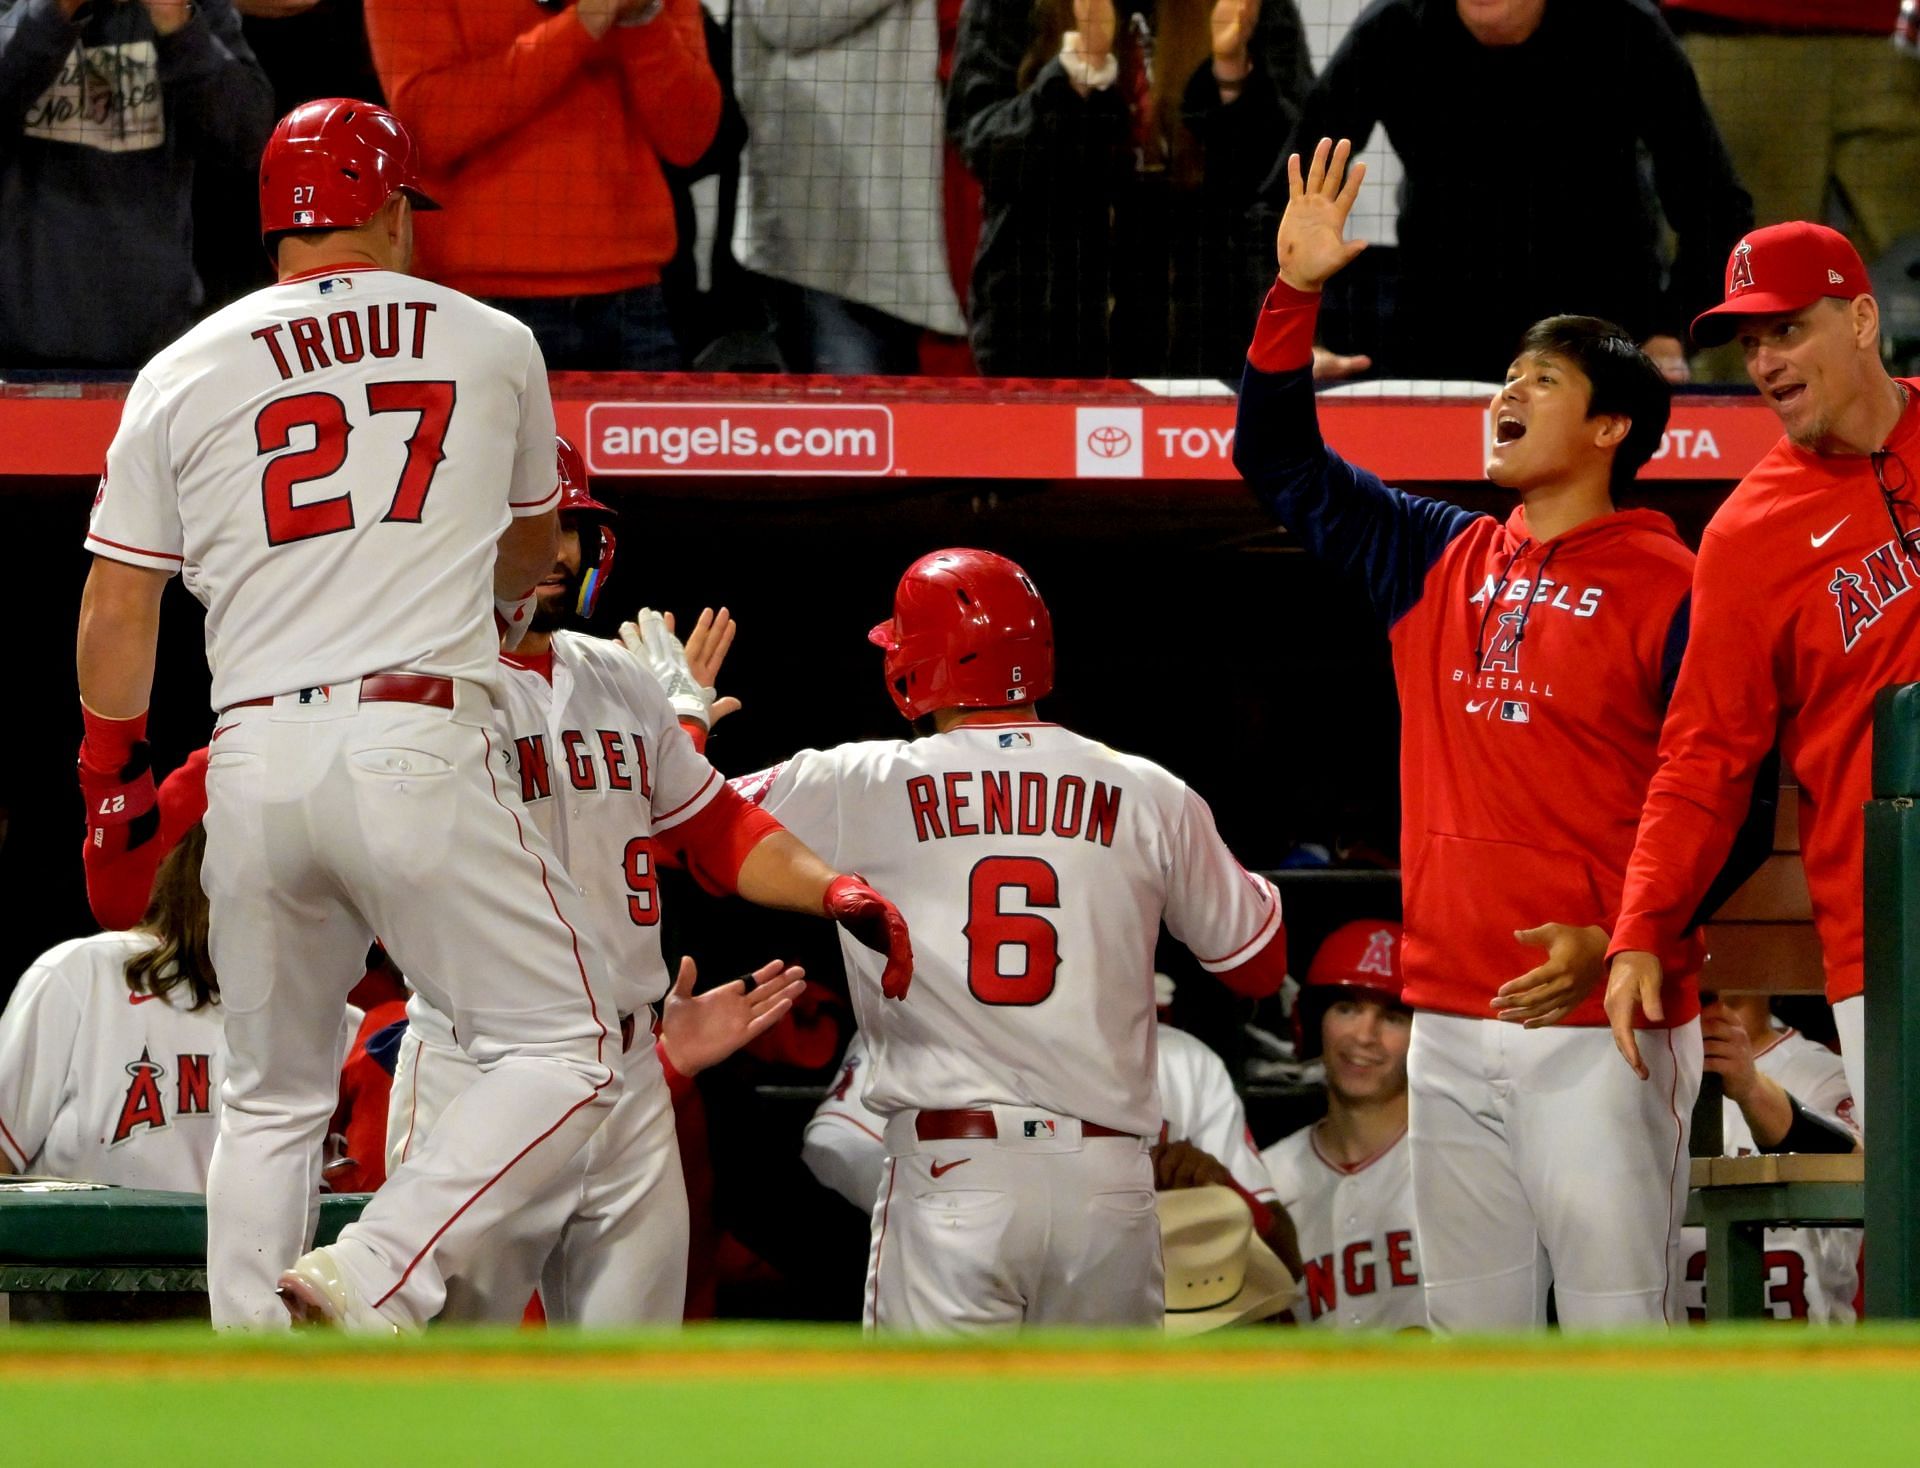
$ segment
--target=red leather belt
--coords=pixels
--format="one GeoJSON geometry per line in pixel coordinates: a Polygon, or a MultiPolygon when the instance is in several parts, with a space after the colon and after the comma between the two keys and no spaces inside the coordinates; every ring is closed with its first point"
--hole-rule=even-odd
{"type": "MultiPolygon", "coordinates": [[[[455,704],[453,679],[433,675],[381,673],[359,679],[359,698],[362,703],[379,702],[404,702],[451,710],[455,704]]],[[[227,710],[272,705],[278,696],[266,696],[241,701],[228,706],[227,710]]],[[[297,690],[306,693],[325,690],[297,690]]]]}
{"type": "MultiPolygon", "coordinates": [[[[996,1139],[1000,1134],[994,1113],[987,1110],[924,1110],[917,1113],[915,1127],[917,1137],[922,1141],[964,1139],[996,1139]]],[[[1137,1138],[1135,1134],[1083,1121],[1080,1125],[1081,1136],[1091,1138],[1137,1138]]]]}

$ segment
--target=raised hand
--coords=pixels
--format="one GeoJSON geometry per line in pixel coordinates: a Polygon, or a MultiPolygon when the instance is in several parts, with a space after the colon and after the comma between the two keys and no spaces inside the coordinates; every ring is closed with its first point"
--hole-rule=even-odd
{"type": "Polygon", "coordinates": [[[1295,290],[1315,292],[1368,247],[1364,240],[1346,240],[1344,230],[1367,168],[1363,162],[1347,167],[1352,143],[1322,138],[1315,150],[1303,180],[1300,155],[1292,153],[1288,160],[1289,201],[1278,231],[1276,246],[1280,278],[1295,290]]]}
{"type": "MultiPolygon", "coordinates": [[[[714,688],[694,672],[690,654],[675,635],[672,615],[643,607],[636,612],[634,620],[620,624],[617,635],[630,654],[653,674],[665,691],[677,717],[710,730],[715,719],[739,708],[738,700],[716,700],[714,688]]],[[[703,662],[717,669],[731,640],[730,632],[714,647],[708,614],[703,614],[702,622],[695,625],[698,632],[704,623],[709,636],[702,648],[703,662]]]]}
{"type": "MultiPolygon", "coordinates": [[[[716,614],[710,607],[703,609],[684,645],[690,674],[710,693],[717,682],[717,676],[737,633],[737,627],[728,608],[722,606],[716,614]]],[[[743,705],[737,697],[712,698],[709,717],[709,728],[721,718],[740,709],[743,705]]],[[[671,633],[676,629],[673,614],[667,611],[664,615],[666,630],[671,633]]]]}
{"type": "Polygon", "coordinates": [[[1212,54],[1216,78],[1233,82],[1242,79],[1252,70],[1247,48],[1259,11],[1258,0],[1216,0],[1211,13],[1212,54]]]}
{"type": "Polygon", "coordinates": [[[1117,14],[1112,0],[1073,0],[1075,30],[1063,36],[1063,49],[1075,51],[1092,70],[1098,71],[1112,52],[1118,25],[1117,14]]]}

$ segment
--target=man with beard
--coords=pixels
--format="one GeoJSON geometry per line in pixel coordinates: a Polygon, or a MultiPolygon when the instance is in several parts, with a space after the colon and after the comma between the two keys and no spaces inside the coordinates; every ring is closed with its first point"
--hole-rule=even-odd
{"type": "Polygon", "coordinates": [[[1345,924],[1327,937],[1316,951],[1295,1007],[1296,1047],[1301,1057],[1323,1056],[1328,1106],[1325,1118],[1284,1138],[1261,1154],[1283,1207],[1294,1220],[1304,1265],[1294,1314],[1299,1323],[1331,1328],[1423,1329],[1428,1322],[1416,1251],[1408,1133],[1407,1060],[1413,1014],[1401,998],[1400,923],[1363,919],[1345,924]]]}
{"type": "Polygon", "coordinates": [[[1906,596],[1920,570],[1920,415],[1913,403],[1920,381],[1892,379],[1880,359],[1880,313],[1860,257],[1843,235],[1822,225],[1798,221],[1753,230],[1728,260],[1725,300],[1693,323],[1696,343],[1740,342],[1749,375],[1787,433],[1723,503],[1705,530],[1694,580],[1692,635],[1660,740],[1660,762],[1646,799],[1610,951],[1613,961],[1606,1005],[1621,1052],[1642,1078],[1648,1074],[1633,1035],[1636,1012],[1661,1020],[1662,948],[1686,921],[1733,838],[1744,789],[1776,738],[1799,788],[1802,855],[1857,1124],[1865,1125],[1863,898],[1864,803],[1871,798],[1872,708],[1879,689],[1920,679],[1920,599],[1906,596]]]}
{"type": "MultiPolygon", "coordinates": [[[[612,509],[590,497],[582,456],[563,439],[558,441],[561,530],[559,558],[537,588],[538,608],[520,643],[506,654],[499,708],[505,756],[495,777],[518,783],[521,800],[586,898],[591,937],[608,958],[611,991],[621,1016],[626,1088],[601,1131],[539,1199],[495,1229],[480,1264],[451,1279],[442,1320],[515,1322],[537,1287],[549,1321],[590,1325],[680,1322],[687,1272],[688,1218],[669,1087],[677,1077],[716,1062],[787,1013],[803,972],[777,961],[693,1000],[694,961],[683,957],[671,996],[660,945],[656,861],[670,851],[709,889],[796,911],[841,916],[864,904],[876,926],[860,930],[885,953],[890,994],[903,993],[912,960],[897,912],[856,877],[838,876],[778,824],[736,796],[696,749],[683,722],[701,733],[724,707],[692,676],[684,654],[662,626],[648,641],[670,675],[671,692],[621,644],[566,629],[573,616],[587,617],[613,565],[612,509]],[[652,1008],[663,1000],[690,1028],[667,1021],[662,1045],[647,1044],[652,1008]]],[[[396,1166],[424,1143],[441,1114],[481,1073],[454,1037],[462,1016],[442,1014],[416,993],[389,1100],[389,1161],[396,1166]]],[[[716,667],[732,634],[723,616],[695,629],[706,667],[716,667]]]]}

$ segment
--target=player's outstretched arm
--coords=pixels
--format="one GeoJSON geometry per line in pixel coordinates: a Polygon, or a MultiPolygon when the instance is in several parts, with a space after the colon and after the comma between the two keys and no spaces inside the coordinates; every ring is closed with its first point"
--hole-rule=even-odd
{"type": "Polygon", "coordinates": [[[665,999],[660,1042],[664,1058],[679,1075],[689,1078],[726,1059],[785,1016],[804,988],[804,970],[775,959],[747,976],[698,994],[693,991],[698,974],[692,957],[682,957],[674,987],[665,999]]]}
{"type": "Polygon", "coordinates": [[[887,998],[904,998],[912,976],[912,949],[906,924],[897,907],[860,877],[836,872],[783,827],[759,842],[741,865],[736,889],[741,896],[760,905],[826,915],[866,946],[887,958],[881,986],[887,998]]]}
{"type": "Polygon", "coordinates": [[[1363,165],[1346,170],[1350,144],[1322,138],[1304,175],[1297,154],[1288,159],[1289,201],[1275,241],[1280,274],[1260,312],[1241,385],[1233,451],[1234,464],[1264,507],[1311,553],[1362,582],[1386,621],[1393,622],[1413,605],[1424,586],[1427,571],[1452,539],[1473,522],[1474,514],[1446,502],[1405,495],[1329,450],[1320,432],[1310,371],[1321,286],[1363,250],[1366,244],[1344,238],[1363,165]]]}

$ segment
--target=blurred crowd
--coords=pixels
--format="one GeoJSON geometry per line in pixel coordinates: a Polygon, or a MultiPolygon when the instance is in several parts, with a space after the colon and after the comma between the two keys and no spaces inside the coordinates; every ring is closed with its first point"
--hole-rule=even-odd
{"type": "Polygon", "coordinates": [[[1692,351],[1684,323],[1716,299],[1726,251],[1754,223],[1822,217],[1846,229],[1873,270],[1895,358],[1920,351],[1920,66],[1899,0],[1372,0],[799,0],[10,0],[0,6],[0,372],[128,371],[203,314],[268,281],[250,178],[276,115],[320,95],[385,100],[415,133],[442,213],[420,222],[417,269],[526,320],[555,369],[1236,378],[1266,284],[1287,154],[1322,136],[1349,137],[1376,167],[1358,215],[1374,247],[1328,296],[1319,377],[1490,378],[1502,375],[1521,329],[1553,311],[1594,312],[1626,325],[1674,381],[1736,379],[1737,362],[1692,351]]]}

